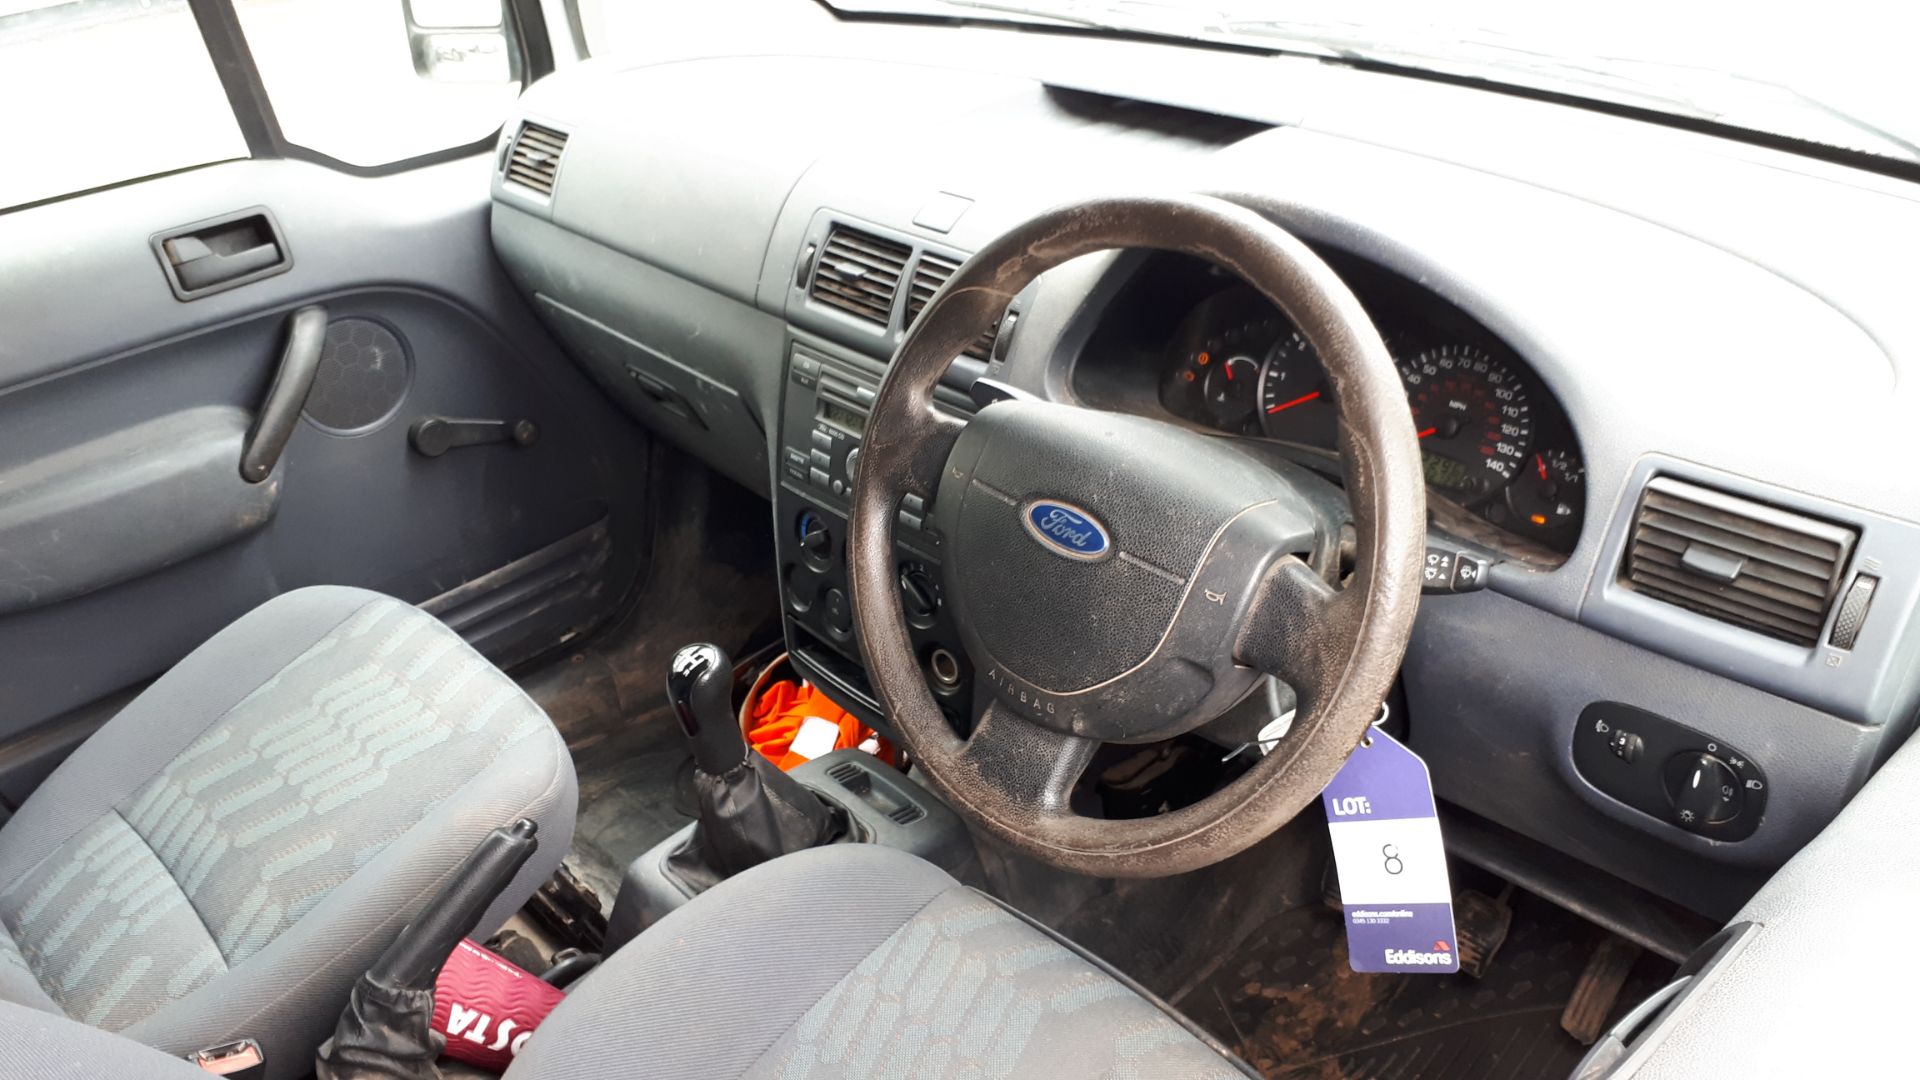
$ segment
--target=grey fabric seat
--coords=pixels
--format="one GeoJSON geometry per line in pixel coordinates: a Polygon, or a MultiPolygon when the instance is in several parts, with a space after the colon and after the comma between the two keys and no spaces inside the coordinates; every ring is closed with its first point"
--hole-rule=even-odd
{"type": "Polygon", "coordinates": [[[507,1075],[508,1080],[672,1077],[676,1080],[810,1080],[979,1078],[983,1080],[1224,1080],[1253,1074],[1139,991],[1021,917],[914,856],[869,845],[842,845],[791,854],[726,881],[652,927],[594,971],[536,1031],[507,1075]]]}
{"type": "MultiPolygon", "coordinates": [[[[648,1076],[678,1080],[943,1080],[1225,1080],[1256,1075],[1136,990],[1017,915],[910,855],[879,847],[846,845],[796,853],[749,871],[707,892],[624,947],[572,991],[528,1041],[506,1080],[602,1080],[648,1076]]],[[[0,1004],[0,1073],[92,1080],[109,1077],[189,1078],[204,1075],[140,1045],[0,1004]]]]}
{"type": "MultiPolygon", "coordinates": [[[[514,684],[437,620],[404,603],[360,589],[301,589],[266,603],[208,641],[145,691],[63,763],[0,832],[0,999],[78,1021],[179,1055],[243,1036],[260,1040],[276,1078],[308,1073],[316,1046],[331,1032],[351,985],[485,832],[523,816],[540,823],[538,853],[488,915],[483,932],[503,922],[552,871],[570,845],[577,796],[567,747],[540,709],[514,684]]],[[[12,1040],[18,1010],[9,1009],[0,1044],[12,1040]]],[[[49,1019],[34,1030],[60,1031],[49,1019]]]]}

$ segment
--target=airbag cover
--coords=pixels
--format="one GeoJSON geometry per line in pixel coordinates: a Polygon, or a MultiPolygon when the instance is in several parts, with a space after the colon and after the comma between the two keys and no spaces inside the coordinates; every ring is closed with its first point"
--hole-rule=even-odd
{"type": "Polygon", "coordinates": [[[1222,528],[1246,507],[1279,499],[1292,491],[1268,466],[1225,441],[1158,421],[1035,401],[1008,401],[991,405],[970,423],[953,450],[936,499],[936,521],[949,538],[945,588],[975,655],[1053,694],[1085,691],[1139,666],[1154,653],[1178,613],[1193,574],[1222,528]]]}

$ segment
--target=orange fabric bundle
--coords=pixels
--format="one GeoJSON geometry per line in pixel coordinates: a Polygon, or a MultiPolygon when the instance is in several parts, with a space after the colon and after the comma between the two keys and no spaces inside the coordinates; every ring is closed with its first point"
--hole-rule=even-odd
{"type": "Polygon", "coordinates": [[[819,718],[838,725],[839,733],[832,750],[858,747],[871,738],[876,744],[876,755],[890,764],[896,764],[896,752],[890,743],[837,705],[823,693],[809,684],[783,679],[768,684],[751,706],[747,734],[750,745],[786,772],[810,759],[792,752],[792,744],[808,718],[819,718]]]}

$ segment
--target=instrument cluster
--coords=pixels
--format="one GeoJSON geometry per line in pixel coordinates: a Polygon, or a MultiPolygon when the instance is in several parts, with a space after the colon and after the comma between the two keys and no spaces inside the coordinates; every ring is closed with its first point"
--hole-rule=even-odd
{"type": "MultiPolygon", "coordinates": [[[[1435,299],[1367,304],[1397,364],[1420,443],[1430,496],[1482,523],[1564,555],[1579,537],[1585,506],[1585,468],[1566,415],[1536,374],[1502,342],[1435,299]]],[[[1278,309],[1248,286],[1231,285],[1201,300],[1180,323],[1171,338],[1160,396],[1165,408],[1184,419],[1234,434],[1256,436],[1315,451],[1334,452],[1339,432],[1338,404],[1315,349],[1278,309]]]]}

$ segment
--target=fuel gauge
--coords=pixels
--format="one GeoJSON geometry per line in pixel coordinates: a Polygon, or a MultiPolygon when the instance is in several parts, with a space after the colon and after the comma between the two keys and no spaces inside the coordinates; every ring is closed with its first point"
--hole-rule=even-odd
{"type": "Polygon", "coordinates": [[[1519,522],[1540,529],[1555,529],[1579,522],[1584,506],[1584,466],[1576,455],[1566,450],[1537,451],[1530,456],[1507,491],[1508,505],[1519,522]]]}

